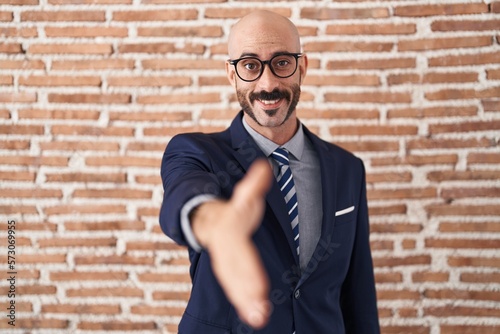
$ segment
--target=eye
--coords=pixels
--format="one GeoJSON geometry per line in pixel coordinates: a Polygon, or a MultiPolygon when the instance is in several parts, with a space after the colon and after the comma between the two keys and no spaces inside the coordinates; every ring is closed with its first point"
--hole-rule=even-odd
{"type": "Polygon", "coordinates": [[[242,59],[238,64],[239,67],[247,71],[252,71],[250,72],[259,71],[261,66],[261,65],[259,61],[255,59],[242,59]]]}
{"type": "Polygon", "coordinates": [[[290,63],[290,61],[286,59],[282,59],[278,60],[275,64],[275,66],[281,67],[285,67],[289,65],[290,63]]]}

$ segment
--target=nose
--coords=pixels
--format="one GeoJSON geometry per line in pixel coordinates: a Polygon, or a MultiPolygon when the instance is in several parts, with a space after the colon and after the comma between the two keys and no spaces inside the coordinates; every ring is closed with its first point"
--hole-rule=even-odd
{"type": "Polygon", "coordinates": [[[272,91],[279,86],[279,78],[276,77],[272,72],[268,64],[267,63],[264,67],[263,73],[257,81],[256,88],[257,91],[265,91],[270,92],[272,91]]]}

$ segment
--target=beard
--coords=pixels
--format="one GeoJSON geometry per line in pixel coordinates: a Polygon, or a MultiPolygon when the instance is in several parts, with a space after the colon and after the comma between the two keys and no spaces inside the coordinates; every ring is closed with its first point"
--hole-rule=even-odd
{"type": "MultiPolygon", "coordinates": [[[[236,89],[237,97],[243,112],[255,121],[255,122],[261,126],[265,126],[260,123],[255,115],[253,107],[255,100],[276,100],[283,99],[288,102],[289,106],[284,119],[278,126],[279,126],[286,122],[294,112],[299,101],[301,92],[300,85],[295,84],[291,86],[291,92],[284,90],[275,89],[271,92],[267,92],[265,91],[248,93],[248,91],[236,89]]],[[[279,109],[270,109],[268,110],[264,110],[267,116],[271,117],[275,116],[279,109]]]]}

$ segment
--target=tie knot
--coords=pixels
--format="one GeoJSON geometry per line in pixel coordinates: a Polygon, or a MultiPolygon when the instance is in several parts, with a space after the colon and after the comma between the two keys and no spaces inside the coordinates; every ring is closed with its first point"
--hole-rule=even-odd
{"type": "Polygon", "coordinates": [[[279,165],[289,165],[289,159],[288,157],[289,153],[286,149],[279,147],[273,152],[272,153],[272,157],[277,161],[279,165]]]}

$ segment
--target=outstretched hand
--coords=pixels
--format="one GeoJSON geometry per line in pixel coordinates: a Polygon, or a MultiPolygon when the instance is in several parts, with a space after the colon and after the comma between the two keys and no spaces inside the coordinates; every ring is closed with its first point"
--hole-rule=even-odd
{"type": "Polygon", "coordinates": [[[235,187],[233,195],[229,201],[223,201],[219,200],[207,202],[200,206],[192,219],[193,232],[202,246],[206,249],[210,255],[212,269],[228,299],[235,308],[241,320],[255,328],[261,328],[267,323],[271,310],[269,299],[269,284],[267,275],[256,247],[251,239],[252,235],[259,226],[265,209],[265,197],[270,187],[272,179],[272,171],[268,162],[264,160],[257,160],[251,167],[245,176],[235,187]]]}

